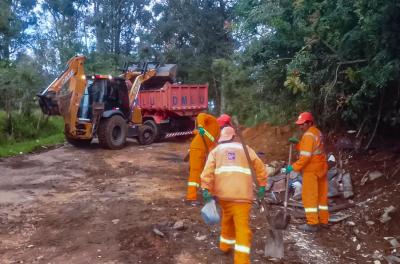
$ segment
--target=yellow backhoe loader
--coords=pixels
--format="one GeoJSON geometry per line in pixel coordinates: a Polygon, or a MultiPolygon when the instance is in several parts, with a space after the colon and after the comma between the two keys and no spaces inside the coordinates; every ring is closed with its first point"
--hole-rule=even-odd
{"type": "Polygon", "coordinates": [[[139,143],[144,144],[151,144],[152,128],[141,123],[142,119],[140,110],[135,106],[134,101],[138,89],[143,81],[155,75],[155,70],[143,72],[131,72],[125,77],[116,77],[95,74],[95,75],[86,76],[84,70],[85,56],[75,56],[68,61],[66,70],[62,73],[42,92],[38,94],[39,100],[39,104],[44,114],[51,115],[59,115],[63,116],[65,125],[64,130],[66,140],[70,143],[76,146],[82,146],[90,144],[93,138],[97,136],[100,144],[105,148],[114,149],[118,149],[123,147],[127,137],[133,137],[138,139],[139,143]],[[133,85],[129,92],[125,78],[133,79],[133,85]]]}

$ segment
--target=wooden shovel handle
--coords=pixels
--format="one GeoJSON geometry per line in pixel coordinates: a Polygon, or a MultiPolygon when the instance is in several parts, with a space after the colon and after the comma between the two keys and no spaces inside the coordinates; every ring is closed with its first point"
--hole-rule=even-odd
{"type": "Polygon", "coordinates": [[[251,174],[253,181],[257,188],[258,186],[259,188],[258,183],[256,177],[256,175],[253,167],[252,164],[248,150],[243,138],[241,131],[238,125],[238,121],[236,116],[233,116],[233,128],[234,128],[236,133],[239,138],[240,143],[241,143],[244,150],[245,154],[248,164],[249,168],[250,168],[251,174]]]}
{"type": "MultiPolygon", "coordinates": [[[[288,200],[289,185],[290,173],[287,173],[286,176],[286,185],[285,192],[284,209],[286,213],[288,200]]],[[[291,165],[291,161],[293,145],[291,142],[290,145],[289,152],[288,165],[291,165]]]]}

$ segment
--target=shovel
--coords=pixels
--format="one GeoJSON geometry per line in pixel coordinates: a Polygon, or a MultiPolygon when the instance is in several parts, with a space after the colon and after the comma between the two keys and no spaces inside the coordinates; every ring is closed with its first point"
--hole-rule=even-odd
{"type": "MultiPolygon", "coordinates": [[[[272,229],[267,229],[267,238],[264,252],[264,256],[269,258],[282,259],[284,255],[283,230],[286,228],[290,220],[290,216],[287,212],[288,194],[289,178],[289,174],[287,174],[286,177],[285,200],[284,201],[284,210],[278,212],[275,216],[271,217],[267,216],[267,220],[269,224],[272,229]]],[[[292,148],[292,144],[290,144],[289,155],[289,164],[291,164],[292,148]]]]}
{"type": "MultiPolygon", "coordinates": [[[[283,230],[274,230],[268,229],[266,242],[264,254],[267,257],[280,259],[284,257],[283,230]]],[[[235,131],[238,136],[244,150],[247,161],[250,169],[254,184],[257,186],[256,175],[249,156],[248,150],[244,142],[241,132],[238,128],[237,118],[233,116],[233,122],[235,131]]],[[[265,211],[265,207],[261,199],[258,203],[261,213],[265,211]]],[[[267,216],[267,220],[270,226],[272,225],[267,216]]]]}
{"type": "Polygon", "coordinates": [[[267,235],[264,252],[264,256],[268,258],[282,259],[284,256],[284,251],[283,234],[283,230],[269,229],[267,229],[267,235]]]}
{"type": "MultiPolygon", "coordinates": [[[[287,173],[286,176],[286,185],[285,192],[284,209],[283,211],[279,211],[277,215],[272,219],[272,225],[274,229],[277,229],[282,230],[286,229],[290,221],[290,214],[287,213],[288,194],[289,192],[289,173],[287,173]]],[[[290,166],[291,162],[292,152],[293,145],[291,144],[290,144],[289,155],[288,163],[290,166]]]]}
{"type": "MultiPolygon", "coordinates": [[[[238,128],[238,124],[237,117],[235,116],[231,119],[233,119],[233,123],[236,134],[238,136],[239,140],[242,145],[246,158],[247,162],[251,172],[252,180],[253,178],[253,183],[258,187],[256,176],[250,157],[248,150],[241,133],[240,129],[238,128]]],[[[264,211],[264,208],[260,201],[257,202],[262,212],[264,211]]]]}

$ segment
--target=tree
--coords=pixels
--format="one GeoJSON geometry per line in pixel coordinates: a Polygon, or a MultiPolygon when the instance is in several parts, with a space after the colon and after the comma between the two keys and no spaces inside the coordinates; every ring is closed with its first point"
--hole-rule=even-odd
{"type": "Polygon", "coordinates": [[[85,45],[84,41],[86,33],[83,30],[84,16],[86,5],[86,0],[63,1],[61,0],[44,0],[41,4],[42,11],[40,13],[42,18],[37,29],[43,31],[37,38],[37,43],[35,50],[38,56],[46,67],[56,69],[51,73],[55,74],[62,70],[66,62],[73,56],[77,54],[81,54],[85,52],[85,45]]]}
{"type": "Polygon", "coordinates": [[[108,0],[91,0],[90,2],[93,6],[89,21],[89,25],[93,26],[94,34],[96,37],[96,49],[98,53],[129,54],[134,51],[137,43],[137,39],[141,32],[145,31],[151,19],[151,13],[146,8],[150,2],[149,0],[136,0],[132,1],[124,0],[118,0],[114,1],[108,0]]]}
{"type": "Polygon", "coordinates": [[[210,98],[215,102],[215,112],[219,113],[221,109],[221,97],[220,84],[213,73],[212,64],[214,59],[228,58],[233,53],[234,43],[231,33],[226,27],[226,23],[230,18],[232,7],[230,1],[200,0],[189,1],[173,0],[169,0],[162,4],[156,4],[153,9],[154,15],[160,18],[155,23],[152,33],[154,41],[154,47],[161,51],[166,62],[178,64],[178,78],[186,82],[209,82],[210,86],[210,98]]]}
{"type": "Polygon", "coordinates": [[[243,64],[250,68],[254,79],[258,84],[253,88],[265,95],[254,99],[254,104],[267,103],[268,107],[277,106],[272,115],[281,112],[289,116],[300,108],[311,110],[318,114],[320,121],[328,128],[336,128],[339,124],[352,128],[357,128],[373,137],[379,124],[399,127],[399,98],[398,85],[400,81],[399,40],[400,6],[393,0],[373,0],[341,1],[325,0],[313,1],[309,0],[249,1],[239,0],[235,6],[235,34],[240,42],[243,52],[234,59],[234,63],[243,64]],[[282,93],[286,97],[279,97],[282,93]]]}
{"type": "Polygon", "coordinates": [[[0,60],[7,60],[11,59],[11,56],[15,56],[17,53],[25,50],[29,39],[29,35],[25,30],[36,23],[36,17],[33,11],[33,7],[37,4],[35,0],[2,0],[0,3],[0,60]]]}

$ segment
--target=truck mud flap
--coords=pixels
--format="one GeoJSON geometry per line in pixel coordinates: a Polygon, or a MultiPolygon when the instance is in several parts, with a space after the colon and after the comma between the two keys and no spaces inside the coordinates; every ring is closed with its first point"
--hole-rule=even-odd
{"type": "Polygon", "coordinates": [[[169,138],[183,136],[189,136],[194,134],[192,130],[188,131],[178,132],[174,132],[168,133],[163,137],[165,138],[169,138]]]}

